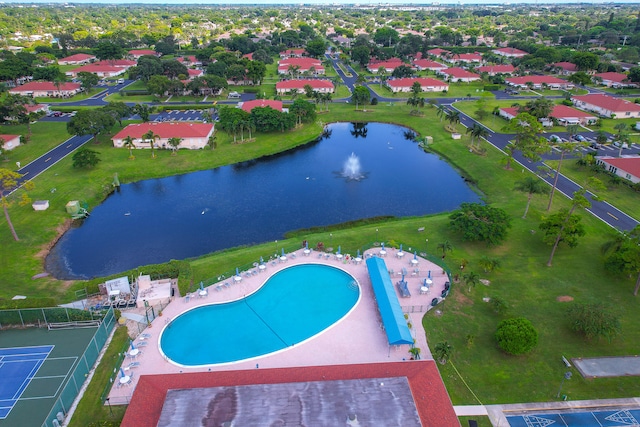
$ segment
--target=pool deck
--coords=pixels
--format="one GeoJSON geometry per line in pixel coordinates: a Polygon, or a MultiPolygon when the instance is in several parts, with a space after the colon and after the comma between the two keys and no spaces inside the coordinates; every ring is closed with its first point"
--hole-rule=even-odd
{"type": "MultiPolygon", "coordinates": [[[[395,362],[410,359],[409,346],[389,347],[385,332],[382,327],[365,260],[372,256],[380,256],[380,248],[373,248],[365,252],[361,263],[336,259],[336,255],[311,251],[307,257],[302,249],[288,255],[285,262],[268,262],[263,272],[252,275],[241,274],[242,280],[236,284],[232,278],[221,281],[231,283],[230,287],[216,290],[217,284],[207,287],[207,296],[201,297],[197,291],[188,298],[184,297],[176,298],[163,310],[163,316],[156,318],[144,333],[150,335],[145,346],[138,348],[142,352],[134,359],[125,356],[123,367],[135,360],[140,365],[126,372],[135,372],[131,384],[113,388],[109,396],[113,404],[128,403],[140,376],[144,375],[269,368],[395,362]],[[159,350],[158,339],[162,330],[171,319],[192,308],[204,305],[226,302],[242,298],[260,288],[271,275],[290,266],[305,263],[323,264],[340,268],[352,275],[360,284],[361,298],[356,307],[342,320],[312,339],[279,352],[240,362],[193,368],[177,366],[165,359],[159,350]]],[[[415,311],[408,315],[412,326],[411,333],[421,351],[421,359],[432,359],[421,322],[424,313],[429,309],[432,299],[440,296],[448,278],[441,268],[425,259],[417,257],[418,264],[411,264],[415,256],[405,251],[403,257],[397,257],[398,249],[386,248],[386,254],[383,258],[390,272],[396,294],[405,313],[415,311]],[[405,277],[411,296],[402,298],[395,284],[401,280],[403,268],[408,273],[405,277]],[[421,284],[428,275],[430,270],[432,283],[429,293],[420,293],[421,284]]],[[[141,336],[133,344],[141,343],[141,336]]]]}

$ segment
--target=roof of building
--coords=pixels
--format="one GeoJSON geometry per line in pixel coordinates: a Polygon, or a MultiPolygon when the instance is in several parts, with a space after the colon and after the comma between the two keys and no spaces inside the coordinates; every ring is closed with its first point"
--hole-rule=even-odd
{"type": "Polygon", "coordinates": [[[582,111],[565,105],[559,104],[560,105],[555,105],[552,111],[549,116],[554,117],[559,119],[564,118],[595,118],[594,114],[582,111]]]}
{"type": "Polygon", "coordinates": [[[24,106],[28,113],[29,112],[35,112],[39,111],[48,107],[46,104],[25,104],[24,106]]]}
{"type": "Polygon", "coordinates": [[[628,81],[628,77],[626,74],[614,72],[607,72],[603,73],[599,73],[594,75],[594,77],[598,77],[602,79],[603,80],[607,80],[619,83],[627,82],[628,81]]]}
{"type": "Polygon", "coordinates": [[[450,52],[446,50],[439,48],[435,48],[427,51],[428,54],[436,56],[440,56],[443,54],[449,54],[450,52]]]}
{"type": "Polygon", "coordinates": [[[509,64],[505,64],[503,65],[490,65],[478,67],[476,70],[479,72],[496,73],[511,73],[515,71],[515,67],[513,65],[509,64]]]}
{"type": "Polygon", "coordinates": [[[241,56],[244,58],[246,58],[250,60],[253,60],[253,52],[248,53],[241,56]]]}
{"type": "Polygon", "coordinates": [[[303,48],[293,48],[291,49],[287,49],[283,51],[280,52],[280,55],[292,55],[290,54],[297,55],[301,55],[305,53],[307,49],[303,48]]]}
{"type": "Polygon", "coordinates": [[[79,90],[81,87],[81,85],[77,83],[70,83],[66,82],[61,84],[59,88],[52,82],[44,81],[33,81],[9,90],[11,92],[22,92],[45,91],[70,91],[79,90]]]}
{"type": "Polygon", "coordinates": [[[80,53],[79,54],[75,54],[64,58],[59,59],[58,62],[77,62],[84,61],[97,58],[93,55],[80,53]]]}
{"type": "Polygon", "coordinates": [[[328,88],[334,88],[334,85],[331,81],[318,79],[296,79],[292,80],[287,80],[276,83],[276,89],[295,89],[302,88],[307,85],[311,86],[313,89],[328,88]]]}
{"type": "MultiPolygon", "coordinates": [[[[305,383],[376,378],[406,378],[413,397],[413,402],[423,427],[452,427],[460,425],[435,363],[433,360],[384,363],[314,366],[270,369],[262,369],[174,374],[166,375],[142,375],[139,380],[122,422],[121,427],[153,427],[157,426],[169,390],[178,390],[215,387],[230,387],[248,385],[305,383]]],[[[353,390],[353,393],[361,393],[361,390],[353,390]]],[[[304,401],[305,406],[312,403],[304,401]]]]}
{"type": "Polygon", "coordinates": [[[10,141],[17,138],[20,138],[20,135],[4,134],[0,134],[0,139],[2,139],[5,143],[8,141],[10,141]]]}
{"type": "Polygon", "coordinates": [[[195,63],[199,62],[196,57],[197,56],[190,55],[186,55],[188,56],[183,56],[176,59],[178,62],[183,63],[187,62],[188,63],[195,63]]]}
{"type": "Polygon", "coordinates": [[[137,62],[133,60],[120,59],[118,60],[102,60],[96,63],[99,65],[107,65],[119,67],[129,67],[137,65],[137,62]]]}
{"type": "Polygon", "coordinates": [[[188,69],[188,74],[190,77],[199,76],[203,75],[204,74],[203,70],[195,69],[188,69]]]}
{"type": "Polygon", "coordinates": [[[90,64],[82,66],[78,68],[72,69],[71,72],[75,73],[86,72],[93,73],[104,72],[121,72],[124,70],[120,67],[97,63],[95,64],[90,64]]]}
{"type": "Polygon", "coordinates": [[[153,50],[149,49],[133,49],[135,50],[130,50],[127,52],[131,55],[135,56],[152,55],[154,56],[157,55],[157,52],[153,50]]]}
{"type": "Polygon", "coordinates": [[[521,56],[528,55],[528,52],[518,49],[511,47],[506,47],[502,48],[494,49],[493,52],[498,52],[514,56],[521,56]]]}
{"type": "Polygon", "coordinates": [[[413,64],[420,67],[421,68],[447,68],[447,66],[438,62],[426,59],[417,59],[413,61],[413,64]]]}
{"type": "Polygon", "coordinates": [[[382,67],[386,69],[394,69],[400,66],[405,65],[410,66],[409,64],[405,64],[401,61],[397,60],[391,60],[389,61],[370,62],[367,67],[367,68],[371,70],[371,69],[376,70],[382,67]]]}
{"type": "Polygon", "coordinates": [[[519,108],[517,107],[504,107],[499,109],[502,111],[513,117],[517,116],[519,113],[519,108]]]}
{"type": "Polygon", "coordinates": [[[537,84],[544,84],[542,83],[551,84],[571,84],[565,80],[553,76],[541,75],[530,75],[528,76],[511,77],[504,80],[507,82],[513,84],[524,85],[528,83],[537,84]]]}
{"type": "Polygon", "coordinates": [[[631,102],[623,99],[601,94],[589,94],[583,95],[572,96],[572,98],[610,111],[634,111],[632,112],[640,111],[640,105],[631,102]]]}
{"type": "Polygon", "coordinates": [[[162,139],[166,139],[175,137],[184,138],[190,138],[207,137],[211,132],[214,126],[213,124],[199,123],[162,122],[164,123],[154,122],[148,122],[146,123],[130,124],[115,135],[111,139],[123,139],[129,136],[134,139],[141,139],[143,135],[151,130],[162,139]]]}
{"type": "Polygon", "coordinates": [[[560,68],[566,71],[569,71],[574,72],[578,71],[577,65],[569,62],[558,62],[553,64],[551,64],[555,67],[560,68]]]}
{"type": "Polygon", "coordinates": [[[478,74],[470,72],[469,71],[459,67],[452,67],[441,71],[441,73],[443,73],[455,78],[481,78],[478,74]]]}
{"type": "Polygon", "coordinates": [[[244,101],[241,108],[245,111],[250,112],[253,108],[262,107],[269,107],[273,109],[278,111],[282,111],[282,101],[274,100],[258,99],[256,100],[244,101]]]}
{"type": "Polygon", "coordinates": [[[640,157],[609,157],[603,156],[597,158],[609,164],[634,176],[640,178],[640,157]]]}
{"type": "Polygon", "coordinates": [[[308,68],[312,66],[317,68],[322,67],[321,61],[313,58],[304,57],[302,58],[289,58],[281,60],[278,63],[279,68],[283,66],[287,67],[290,65],[295,66],[299,66],[303,68],[308,68]]]}
{"type": "Polygon", "coordinates": [[[448,86],[448,84],[439,80],[431,78],[400,78],[398,79],[391,79],[387,81],[387,85],[394,87],[411,87],[415,82],[419,82],[422,87],[429,87],[438,86],[436,87],[444,86],[448,86]]]}
{"type": "Polygon", "coordinates": [[[478,61],[476,62],[482,61],[482,57],[480,54],[472,53],[465,53],[463,54],[456,54],[452,56],[453,61],[454,60],[461,61],[478,61]]]}

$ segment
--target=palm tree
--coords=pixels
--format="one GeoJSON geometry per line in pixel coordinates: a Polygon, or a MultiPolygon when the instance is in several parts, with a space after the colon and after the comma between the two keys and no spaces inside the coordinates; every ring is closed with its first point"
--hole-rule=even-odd
{"type": "Polygon", "coordinates": [[[578,134],[579,130],[579,126],[575,124],[570,124],[572,125],[568,125],[566,129],[569,137],[570,142],[572,139],[573,141],[574,136],[578,134]]]}
{"type": "Polygon", "coordinates": [[[525,219],[527,215],[532,197],[535,194],[548,194],[550,190],[546,183],[536,177],[531,176],[527,176],[525,179],[515,182],[515,189],[522,192],[527,193],[527,202],[525,210],[522,218],[525,219]]]}
{"type": "Polygon", "coordinates": [[[123,146],[129,149],[129,159],[131,160],[135,159],[135,155],[133,157],[132,150],[136,148],[133,138],[131,136],[127,135],[123,140],[123,146]]]}
{"type": "Polygon", "coordinates": [[[446,118],[454,130],[455,130],[455,126],[460,123],[460,112],[456,110],[451,110],[446,114],[446,118]]]}
{"type": "Polygon", "coordinates": [[[498,260],[494,258],[490,258],[485,255],[480,258],[479,263],[480,265],[483,269],[485,273],[488,273],[493,271],[499,268],[500,264],[498,260]]]}
{"type": "Polygon", "coordinates": [[[328,113],[329,109],[328,104],[332,102],[332,94],[329,92],[328,92],[324,94],[324,98],[323,100],[325,104],[325,109],[328,113]]]}
{"type": "Polygon", "coordinates": [[[179,146],[182,141],[182,138],[177,137],[173,137],[168,139],[168,143],[172,148],[172,155],[176,155],[177,154],[177,150],[179,146]]]}
{"type": "Polygon", "coordinates": [[[443,118],[447,116],[447,110],[446,110],[444,105],[442,104],[438,104],[437,107],[437,115],[440,119],[440,122],[442,122],[443,118]]]}
{"type": "Polygon", "coordinates": [[[217,144],[217,136],[214,132],[208,139],[207,144],[210,148],[212,150],[216,148],[217,144]]]}
{"type": "Polygon", "coordinates": [[[437,249],[441,251],[442,251],[442,259],[444,259],[446,255],[446,252],[452,252],[452,246],[448,240],[446,240],[442,242],[437,244],[437,249]]]}
{"type": "Polygon", "coordinates": [[[150,143],[151,153],[151,157],[154,158],[156,157],[154,149],[155,147],[155,143],[156,139],[160,137],[160,136],[154,133],[152,129],[149,130],[149,131],[142,135],[142,138],[150,143]]]}
{"type": "Polygon", "coordinates": [[[474,141],[479,141],[481,137],[482,138],[486,138],[489,134],[487,130],[482,126],[476,123],[471,127],[467,129],[466,133],[471,134],[471,145],[473,148],[474,144],[475,146],[474,141]]]}
{"type": "Polygon", "coordinates": [[[447,342],[449,341],[444,341],[436,344],[434,348],[434,357],[442,364],[446,364],[451,357],[453,353],[453,349],[452,345],[447,342]]]}
{"type": "Polygon", "coordinates": [[[471,292],[472,287],[474,287],[480,283],[480,278],[478,274],[474,272],[470,272],[465,274],[464,273],[463,280],[465,284],[469,288],[469,292],[471,292]]]}

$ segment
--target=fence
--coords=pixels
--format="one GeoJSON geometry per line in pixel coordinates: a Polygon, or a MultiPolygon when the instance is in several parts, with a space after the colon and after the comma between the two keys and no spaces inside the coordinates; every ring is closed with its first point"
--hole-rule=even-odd
{"type": "Polygon", "coordinates": [[[103,404],[106,403],[110,406],[111,405],[125,405],[129,404],[132,394],[125,396],[120,396],[112,398],[108,397],[114,383],[117,379],[119,371],[118,372],[118,367],[121,366],[124,359],[125,358],[130,345],[131,344],[127,341],[123,346],[119,352],[114,367],[113,371],[109,378],[109,380],[104,389],[101,395],[100,399],[103,404]]]}
{"type": "Polygon", "coordinates": [[[83,310],[72,308],[56,307],[50,308],[19,309],[7,310],[0,310],[0,329],[11,327],[31,327],[35,326],[40,327],[44,327],[51,323],[58,323],[78,321],[85,321],[102,320],[104,313],[83,310]]]}
{"type": "Polygon", "coordinates": [[[116,323],[113,310],[111,308],[105,315],[102,322],[96,331],[85,351],[79,359],[77,365],[64,386],[60,395],[42,424],[42,427],[54,427],[60,424],[58,414],[66,415],[71,406],[79,393],[80,389],[84,383],[88,374],[93,367],[111,332],[116,323]]]}

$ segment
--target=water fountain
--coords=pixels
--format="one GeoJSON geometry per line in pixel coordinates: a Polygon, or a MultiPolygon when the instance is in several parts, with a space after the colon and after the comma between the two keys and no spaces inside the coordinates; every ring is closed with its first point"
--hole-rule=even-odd
{"type": "Polygon", "coordinates": [[[342,174],[343,177],[347,178],[347,180],[354,180],[358,181],[364,178],[365,176],[361,171],[361,166],[359,158],[352,152],[344,164],[342,174]]]}

